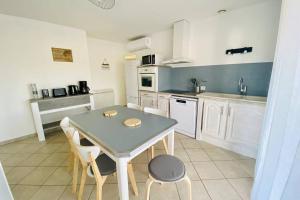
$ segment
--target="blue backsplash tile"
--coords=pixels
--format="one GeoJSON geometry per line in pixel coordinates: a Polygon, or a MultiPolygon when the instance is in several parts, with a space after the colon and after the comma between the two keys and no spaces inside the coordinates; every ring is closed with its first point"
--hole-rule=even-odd
{"type": "Polygon", "coordinates": [[[247,86],[247,95],[260,96],[267,96],[272,69],[273,63],[267,62],[269,63],[259,63],[241,64],[219,65],[211,66],[191,67],[175,68],[171,69],[171,89],[182,90],[191,90],[193,89],[189,79],[194,78],[198,78],[207,81],[204,85],[206,86],[206,92],[219,92],[224,93],[239,94],[238,86],[238,82],[241,76],[244,78],[244,82],[247,86]]]}

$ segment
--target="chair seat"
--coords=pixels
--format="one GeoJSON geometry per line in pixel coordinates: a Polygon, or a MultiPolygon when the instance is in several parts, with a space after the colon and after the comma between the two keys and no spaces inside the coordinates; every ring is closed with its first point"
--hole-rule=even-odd
{"type": "MultiPolygon", "coordinates": [[[[114,173],[115,171],[116,173],[116,165],[115,161],[114,161],[109,157],[105,154],[102,154],[97,157],[96,162],[99,169],[100,173],[102,176],[106,176],[114,173]]],[[[92,175],[93,173],[92,167],[91,166],[90,169],[92,175]]]]}
{"type": "Polygon", "coordinates": [[[184,163],[182,161],[175,157],[170,155],[160,155],[152,159],[148,165],[148,169],[151,176],[155,179],[159,181],[166,182],[172,182],[177,181],[183,178],[184,177],[186,172],[184,163]]]}
{"type": "Polygon", "coordinates": [[[81,140],[80,138],[80,145],[83,146],[94,146],[94,144],[87,139],[86,138],[82,138],[81,140]]]}

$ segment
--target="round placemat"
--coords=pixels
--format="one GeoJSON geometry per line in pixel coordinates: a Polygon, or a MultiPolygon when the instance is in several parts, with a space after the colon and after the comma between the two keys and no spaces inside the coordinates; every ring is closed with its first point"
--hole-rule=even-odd
{"type": "Polygon", "coordinates": [[[141,125],[141,120],[136,118],[130,118],[128,119],[127,119],[124,121],[124,125],[128,127],[136,127],[140,125],[141,125]]]}
{"type": "Polygon", "coordinates": [[[106,117],[112,117],[117,115],[119,113],[115,110],[108,110],[110,111],[106,111],[102,114],[106,117]]]}

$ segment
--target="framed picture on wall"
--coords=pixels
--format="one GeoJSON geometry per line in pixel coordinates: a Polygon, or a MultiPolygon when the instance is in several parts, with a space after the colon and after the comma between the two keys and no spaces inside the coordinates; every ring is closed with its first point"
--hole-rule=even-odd
{"type": "Polygon", "coordinates": [[[56,48],[52,47],[51,49],[52,51],[53,61],[56,62],[73,62],[72,51],[71,49],[56,48]]]}

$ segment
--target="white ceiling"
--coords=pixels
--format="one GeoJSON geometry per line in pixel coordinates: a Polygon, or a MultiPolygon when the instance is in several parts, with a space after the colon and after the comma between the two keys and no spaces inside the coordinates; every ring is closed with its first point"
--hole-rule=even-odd
{"type": "Polygon", "coordinates": [[[104,10],[97,7],[87,0],[0,0],[0,13],[36,19],[53,23],[70,26],[86,30],[89,35],[97,38],[122,42],[134,37],[150,34],[157,31],[163,30],[170,27],[173,22],[183,19],[194,20],[204,18],[215,15],[218,10],[223,9],[231,10],[243,7],[256,3],[262,2],[267,0],[151,0],[116,0],[116,6],[111,10],[104,10]]]}

